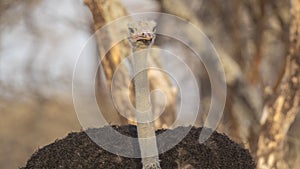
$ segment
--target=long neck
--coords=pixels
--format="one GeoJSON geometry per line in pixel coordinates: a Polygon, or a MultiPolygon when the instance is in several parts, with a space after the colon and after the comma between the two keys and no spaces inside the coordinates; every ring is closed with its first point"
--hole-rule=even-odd
{"type": "Polygon", "coordinates": [[[132,47],[133,56],[134,62],[133,62],[135,78],[134,76],[135,97],[137,124],[138,134],[142,160],[143,164],[143,168],[151,168],[151,166],[157,166],[154,168],[159,168],[159,162],[157,146],[155,134],[155,128],[153,120],[153,114],[151,109],[150,94],[148,75],[147,73],[148,69],[147,59],[151,45],[153,43],[147,44],[140,42],[136,42],[132,47]]]}
{"type": "Polygon", "coordinates": [[[136,104],[136,108],[139,112],[143,112],[147,110],[149,110],[151,103],[150,105],[150,100],[148,99],[150,94],[149,87],[148,73],[147,72],[148,64],[147,64],[149,48],[150,46],[145,44],[141,42],[137,43],[136,43],[132,46],[133,62],[133,67],[135,76],[134,81],[135,88],[136,104]]]}

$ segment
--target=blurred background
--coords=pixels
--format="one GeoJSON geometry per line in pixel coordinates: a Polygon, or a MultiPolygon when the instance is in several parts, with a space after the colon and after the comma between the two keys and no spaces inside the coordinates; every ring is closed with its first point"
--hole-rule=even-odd
{"type": "MultiPolygon", "coordinates": [[[[72,97],[72,77],[76,60],[83,46],[95,30],[93,15],[89,7],[79,0],[50,1],[40,0],[0,0],[0,141],[0,168],[7,169],[17,168],[25,165],[28,158],[39,148],[67,135],[69,132],[82,130],[74,109],[72,97]]],[[[113,0],[105,3],[104,7],[114,4],[113,10],[108,10],[109,16],[123,15],[149,11],[164,12],[179,16],[189,21],[201,29],[212,42],[220,56],[226,73],[227,93],[226,107],[218,131],[228,134],[232,139],[250,149],[251,153],[255,158],[261,117],[268,93],[277,87],[284,71],[284,62],[289,50],[290,10],[291,5],[289,1],[273,0],[256,0],[252,1],[242,0],[192,0],[188,1],[176,0],[172,1],[168,0],[157,1],[153,0],[113,0]]],[[[178,43],[162,38],[158,38],[157,45],[168,43],[171,48],[181,54],[189,65],[201,86],[200,90],[201,96],[201,115],[197,120],[197,126],[202,125],[210,105],[210,87],[209,78],[203,64],[196,62],[190,57],[193,53],[178,43]]],[[[290,128],[286,137],[285,160],[290,168],[300,168],[300,134],[297,130],[300,126],[300,119],[298,115],[290,128]]],[[[99,102],[106,102],[105,98],[101,100],[101,94],[106,95],[106,85],[109,81],[109,70],[113,68],[104,63],[99,72],[103,75],[99,78],[99,102]]],[[[176,99],[172,100],[168,106],[165,113],[157,124],[158,127],[168,127],[174,118],[176,110],[176,99]]],[[[107,119],[116,124],[125,124],[130,123],[115,113],[109,104],[103,104],[107,119]]],[[[81,71],[83,85],[86,76],[90,73],[88,67],[95,64],[97,57],[97,49],[90,53],[96,58],[86,61],[86,71],[81,71]]],[[[168,82],[163,85],[169,98],[176,97],[178,91],[172,89],[172,83],[168,82]]],[[[162,67],[171,67],[180,74],[180,68],[174,67],[171,62],[161,60],[162,67]]],[[[154,78],[151,88],[156,88],[163,84],[155,83],[155,76],[149,76],[154,78]]],[[[184,74],[180,80],[184,81],[184,74]]]]}

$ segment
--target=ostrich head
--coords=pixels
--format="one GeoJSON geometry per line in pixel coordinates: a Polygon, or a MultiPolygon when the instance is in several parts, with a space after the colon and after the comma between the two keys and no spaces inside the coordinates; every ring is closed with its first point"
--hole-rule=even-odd
{"type": "Polygon", "coordinates": [[[138,43],[142,43],[145,45],[149,45],[153,42],[155,38],[156,26],[157,25],[155,21],[135,21],[128,24],[129,36],[129,42],[134,46],[138,43]]]}

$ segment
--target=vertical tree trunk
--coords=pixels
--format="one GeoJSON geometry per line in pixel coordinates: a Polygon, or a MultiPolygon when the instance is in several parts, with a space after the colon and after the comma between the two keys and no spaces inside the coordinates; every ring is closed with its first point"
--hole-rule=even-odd
{"type": "MultiPolygon", "coordinates": [[[[116,31],[123,28],[114,28],[117,30],[110,30],[108,38],[104,39],[96,35],[100,57],[103,57],[101,64],[102,64],[106,80],[107,90],[105,86],[101,85],[104,79],[101,79],[100,72],[101,70],[99,66],[96,79],[97,84],[96,88],[97,92],[97,97],[100,105],[106,106],[102,112],[107,121],[111,123],[118,124],[127,124],[127,119],[122,116],[118,113],[114,107],[113,103],[109,102],[107,98],[105,98],[101,95],[102,91],[110,91],[112,78],[114,73],[123,59],[129,55],[130,47],[127,42],[122,42],[112,48],[109,52],[105,54],[103,50],[104,45],[110,45],[115,36],[114,31],[118,32],[116,31]]],[[[98,0],[84,0],[85,4],[88,6],[92,13],[94,21],[94,31],[96,31],[108,23],[120,17],[127,15],[126,9],[122,5],[119,0],[112,0],[108,1],[98,0]]],[[[120,67],[120,78],[115,78],[118,87],[113,91],[111,91],[115,93],[108,93],[116,96],[120,96],[115,98],[118,105],[123,105],[123,107],[119,107],[120,111],[129,113],[129,107],[125,107],[129,104],[121,104],[128,100],[125,90],[126,92],[127,88],[126,84],[130,84],[129,74],[125,67],[120,67]]]]}
{"type": "Polygon", "coordinates": [[[257,168],[262,169],[283,169],[290,168],[284,160],[285,148],[285,140],[287,133],[297,114],[300,110],[300,38],[300,0],[294,0],[292,4],[292,11],[291,9],[292,19],[290,29],[290,48],[289,53],[286,58],[285,72],[279,85],[277,89],[273,94],[273,96],[270,100],[266,102],[261,120],[261,129],[258,142],[257,159],[257,168]]]}

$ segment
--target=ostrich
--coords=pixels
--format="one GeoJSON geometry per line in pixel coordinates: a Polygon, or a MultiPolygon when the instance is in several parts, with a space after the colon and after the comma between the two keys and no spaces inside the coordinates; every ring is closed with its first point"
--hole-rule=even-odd
{"type": "Polygon", "coordinates": [[[153,114],[151,109],[149,84],[147,72],[147,56],[149,55],[149,51],[155,39],[156,23],[153,21],[138,21],[128,24],[129,35],[128,39],[130,44],[133,57],[133,67],[135,76],[134,78],[135,98],[137,124],[139,144],[142,159],[143,169],[160,169],[158,153],[156,140],[155,133],[155,128],[153,120],[153,114]]]}

